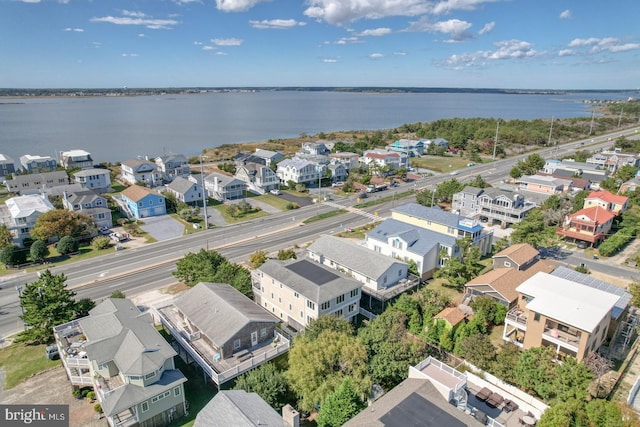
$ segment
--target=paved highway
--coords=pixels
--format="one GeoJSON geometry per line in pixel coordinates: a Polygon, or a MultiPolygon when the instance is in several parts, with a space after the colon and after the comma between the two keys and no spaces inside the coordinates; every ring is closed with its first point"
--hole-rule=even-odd
{"type": "MultiPolygon", "coordinates": [[[[356,227],[372,221],[369,217],[351,212],[306,225],[302,221],[319,213],[335,210],[334,206],[314,205],[295,210],[283,212],[252,221],[213,229],[194,234],[110,254],[50,269],[54,274],[65,273],[69,287],[77,292],[77,297],[98,300],[106,297],[116,290],[120,290],[130,296],[176,283],[171,273],[175,268],[175,262],[190,252],[196,252],[203,248],[215,249],[232,261],[239,262],[246,260],[248,255],[260,249],[270,252],[296,245],[302,245],[315,239],[319,234],[339,232],[343,228],[356,227]]],[[[16,287],[37,280],[36,273],[23,272],[9,277],[0,277],[0,337],[4,337],[21,330],[20,311],[16,287]]],[[[454,177],[462,182],[481,174],[488,182],[495,184],[506,178],[514,164],[531,153],[459,170],[454,177]]],[[[638,137],[632,129],[537,151],[543,158],[562,157],[581,149],[598,150],[612,145],[613,141],[608,139],[617,137],[622,133],[628,136],[638,137]]],[[[400,194],[408,190],[430,188],[445,180],[453,178],[451,174],[441,174],[410,183],[373,195],[374,198],[400,194]]],[[[412,200],[411,196],[366,209],[370,213],[377,212],[381,218],[386,217],[393,206],[412,200]]],[[[334,202],[346,206],[354,205],[356,201],[351,198],[334,202]]]]}

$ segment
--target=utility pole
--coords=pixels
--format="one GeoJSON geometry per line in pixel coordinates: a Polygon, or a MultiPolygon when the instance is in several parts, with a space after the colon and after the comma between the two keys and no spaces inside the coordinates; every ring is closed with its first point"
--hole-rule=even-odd
{"type": "Polygon", "coordinates": [[[591,135],[593,131],[594,118],[595,112],[592,112],[592,116],[591,120],[590,127],[589,135],[591,135]]]}
{"type": "Polygon", "coordinates": [[[205,182],[205,178],[203,170],[203,157],[204,157],[201,153],[200,158],[201,180],[202,180],[203,200],[204,216],[205,230],[208,230],[208,224],[207,203],[207,192],[205,182]]]}
{"type": "Polygon", "coordinates": [[[552,117],[551,122],[549,135],[548,140],[548,145],[549,147],[551,143],[551,139],[553,126],[554,117],[552,117]]]}
{"type": "Polygon", "coordinates": [[[620,113],[617,127],[620,127],[621,123],[621,121],[623,113],[623,107],[621,107],[621,109],[620,113]]]}
{"type": "Polygon", "coordinates": [[[496,134],[494,140],[493,154],[492,159],[493,160],[495,161],[496,155],[497,143],[498,139],[499,125],[499,120],[497,121],[496,134]]]}

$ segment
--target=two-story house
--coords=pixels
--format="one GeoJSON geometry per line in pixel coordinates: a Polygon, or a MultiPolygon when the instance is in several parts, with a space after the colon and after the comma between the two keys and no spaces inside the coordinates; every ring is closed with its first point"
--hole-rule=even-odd
{"type": "Polygon", "coordinates": [[[332,182],[342,182],[346,180],[348,175],[348,172],[344,165],[339,163],[337,164],[330,164],[326,167],[330,174],[332,182]]]}
{"type": "Polygon", "coordinates": [[[67,173],[64,171],[51,171],[53,172],[34,173],[22,175],[14,175],[12,179],[6,180],[6,184],[7,188],[10,192],[22,195],[43,193],[52,188],[57,187],[65,186],[69,184],[69,179],[67,173]]]}
{"type": "Polygon", "coordinates": [[[596,351],[606,340],[613,309],[620,297],[615,294],[543,272],[539,272],[515,288],[519,295],[517,305],[507,313],[503,334],[504,340],[513,342],[525,349],[533,347],[548,346],[555,348],[558,357],[573,356],[580,362],[588,353],[596,351]]]}
{"type": "Polygon", "coordinates": [[[107,199],[101,196],[92,190],[85,189],[81,191],[65,192],[63,199],[63,206],[68,210],[81,213],[91,217],[94,221],[97,227],[105,227],[110,228],[113,226],[111,210],[109,209],[107,199]]]}
{"type": "Polygon", "coordinates": [[[309,161],[303,160],[285,159],[278,163],[277,167],[276,174],[282,184],[287,185],[288,182],[291,181],[297,184],[303,184],[310,185],[317,184],[320,176],[315,164],[309,161]]]}
{"type": "Polygon", "coordinates": [[[327,156],[331,150],[322,142],[305,142],[301,144],[301,149],[299,153],[308,155],[321,156],[327,156]]]}
{"type": "Polygon", "coordinates": [[[573,189],[571,180],[569,179],[556,178],[549,175],[526,175],[517,179],[519,189],[539,193],[551,195],[561,193],[564,191],[570,191],[573,189]]]}
{"type": "Polygon", "coordinates": [[[171,154],[160,156],[155,158],[155,163],[165,182],[172,182],[177,177],[181,177],[186,178],[190,173],[190,167],[187,158],[181,154],[171,154]]]}
{"type": "Polygon", "coordinates": [[[124,182],[131,184],[145,184],[152,187],[162,184],[162,173],[158,168],[156,164],[147,160],[137,159],[129,159],[121,163],[121,177],[124,182]]]}
{"type": "Polygon", "coordinates": [[[498,223],[504,226],[511,224],[516,224],[522,221],[530,210],[536,207],[535,203],[527,202],[522,194],[512,191],[492,187],[481,189],[468,186],[461,191],[453,195],[452,202],[452,210],[466,217],[477,218],[484,222],[498,223]]]}
{"type": "Polygon", "coordinates": [[[54,327],[54,334],[61,360],[71,384],[75,387],[93,386],[109,426],[114,427],[136,426],[145,427],[165,426],[186,414],[184,384],[187,380],[180,370],[175,367],[174,358],[177,354],[157,330],[149,313],[143,313],[130,300],[108,298],[90,311],[88,316],[54,327]]]}
{"type": "Polygon", "coordinates": [[[621,167],[627,165],[636,168],[640,165],[640,156],[636,154],[624,153],[617,151],[603,150],[602,152],[596,153],[590,158],[586,159],[586,163],[600,166],[602,168],[608,170],[610,174],[614,174],[621,167]]]}
{"type": "Polygon", "coordinates": [[[402,165],[406,165],[407,157],[406,155],[403,157],[400,153],[391,151],[379,150],[367,150],[363,155],[360,160],[362,164],[369,168],[372,172],[380,173],[380,171],[387,172],[391,172],[399,169],[402,165]]]}
{"type": "Polygon", "coordinates": [[[93,166],[93,160],[91,154],[85,150],[75,149],[76,150],[64,151],[60,152],[60,162],[61,166],[65,169],[72,169],[81,168],[79,169],[92,168],[93,166]]]}
{"type": "Polygon", "coordinates": [[[424,151],[425,145],[423,140],[400,139],[395,141],[391,144],[387,146],[388,150],[397,152],[404,153],[410,157],[419,157],[423,155],[424,151]]]}
{"type": "Polygon", "coordinates": [[[361,165],[359,160],[360,156],[356,153],[350,152],[338,152],[336,153],[332,153],[329,155],[330,163],[332,164],[336,164],[340,163],[345,167],[347,171],[357,168],[361,165]]]}
{"type": "Polygon", "coordinates": [[[286,261],[270,260],[261,266],[252,273],[253,291],[255,302],[274,314],[295,330],[301,330],[313,320],[322,315],[336,315],[353,321],[359,311],[362,283],[326,266],[306,258],[298,260],[294,259],[286,261]]]}
{"type": "Polygon", "coordinates": [[[3,219],[13,238],[13,242],[19,246],[24,248],[24,240],[30,237],[30,232],[35,225],[37,218],[41,215],[54,209],[53,205],[51,204],[46,196],[37,194],[19,196],[10,198],[5,202],[9,215],[3,219]]]}
{"type": "Polygon", "coordinates": [[[232,176],[215,172],[204,177],[204,186],[207,196],[219,201],[222,201],[242,198],[247,187],[245,182],[232,176]]]}
{"type": "Polygon", "coordinates": [[[0,154],[0,180],[4,180],[7,176],[13,176],[16,172],[14,160],[10,157],[4,154],[0,154]]]}
{"type": "Polygon", "coordinates": [[[203,372],[219,386],[283,353],[289,350],[289,341],[277,333],[276,325],[281,321],[271,313],[228,284],[201,282],[176,298],[168,304],[154,309],[161,322],[187,354],[202,368],[203,372]]]}
{"type": "Polygon", "coordinates": [[[179,176],[174,178],[170,184],[166,185],[165,190],[168,193],[174,196],[176,200],[187,204],[194,205],[199,203],[202,204],[203,200],[203,189],[199,184],[185,178],[179,176]]]}
{"type": "Polygon", "coordinates": [[[284,155],[279,151],[275,151],[256,148],[255,153],[254,151],[253,156],[257,157],[263,160],[262,163],[267,166],[272,166],[270,165],[275,164],[284,158],[284,155]]]}
{"type": "Polygon", "coordinates": [[[87,169],[84,169],[73,174],[73,178],[75,183],[79,184],[83,187],[100,193],[109,192],[112,190],[110,172],[108,169],[91,168],[87,169]]]}
{"type": "Polygon", "coordinates": [[[604,208],[600,206],[591,206],[593,207],[584,208],[572,214],[566,215],[561,226],[557,228],[557,233],[565,238],[576,242],[580,241],[587,242],[593,246],[596,246],[605,240],[611,229],[615,215],[604,208]]]}
{"type": "Polygon", "coordinates": [[[280,181],[274,171],[269,167],[263,164],[254,162],[242,162],[237,164],[236,169],[235,177],[244,182],[248,190],[255,192],[259,194],[263,194],[279,187],[280,181]]]}
{"type": "Polygon", "coordinates": [[[166,204],[165,197],[156,191],[148,188],[136,185],[132,185],[121,192],[121,198],[127,209],[132,216],[138,219],[155,216],[166,215],[166,204]]]}
{"type": "Polygon", "coordinates": [[[613,194],[604,190],[591,192],[584,200],[584,208],[599,206],[616,215],[617,216],[624,212],[628,207],[628,197],[613,194]]]}
{"type": "Polygon", "coordinates": [[[599,183],[608,177],[608,169],[604,168],[599,165],[583,162],[579,162],[569,159],[560,160],[554,159],[550,159],[546,161],[543,171],[548,174],[556,176],[563,176],[569,179],[573,177],[577,177],[591,181],[591,188],[599,189],[599,183]]]}
{"type": "Polygon", "coordinates": [[[50,156],[43,156],[26,154],[20,157],[20,163],[23,169],[29,173],[44,172],[51,171],[55,171],[57,167],[57,160],[50,156]]]}

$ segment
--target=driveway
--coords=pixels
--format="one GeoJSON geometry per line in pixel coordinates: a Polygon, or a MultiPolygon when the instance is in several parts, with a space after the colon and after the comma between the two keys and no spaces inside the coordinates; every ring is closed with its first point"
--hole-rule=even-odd
{"type": "Polygon", "coordinates": [[[184,225],[168,215],[161,215],[163,216],[147,217],[140,221],[144,223],[139,227],[158,241],[168,240],[169,239],[182,236],[184,233],[184,225]]]}

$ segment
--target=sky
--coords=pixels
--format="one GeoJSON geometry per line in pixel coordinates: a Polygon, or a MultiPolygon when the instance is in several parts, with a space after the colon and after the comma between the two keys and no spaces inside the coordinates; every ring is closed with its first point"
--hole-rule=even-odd
{"type": "Polygon", "coordinates": [[[589,0],[145,0],[0,0],[0,88],[90,88],[325,86],[364,86],[534,89],[640,89],[640,0],[597,1],[589,0]]]}

